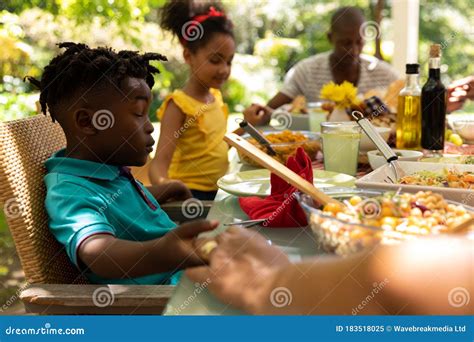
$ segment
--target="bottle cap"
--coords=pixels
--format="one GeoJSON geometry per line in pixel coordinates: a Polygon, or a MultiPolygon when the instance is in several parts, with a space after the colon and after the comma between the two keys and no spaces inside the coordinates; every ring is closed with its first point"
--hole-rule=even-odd
{"type": "Polygon", "coordinates": [[[419,74],[420,65],[416,63],[414,64],[406,64],[406,74],[419,74]]]}

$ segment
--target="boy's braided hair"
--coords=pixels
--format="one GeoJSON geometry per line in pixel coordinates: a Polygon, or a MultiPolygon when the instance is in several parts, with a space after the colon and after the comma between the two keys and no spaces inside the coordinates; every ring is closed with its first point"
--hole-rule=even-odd
{"type": "Polygon", "coordinates": [[[110,48],[105,47],[91,48],[84,44],[69,42],[64,42],[57,45],[61,48],[67,48],[64,52],[54,57],[44,69],[41,81],[29,76],[25,78],[40,89],[40,99],[41,111],[46,115],[48,109],[54,123],[58,116],[60,109],[58,104],[71,102],[77,99],[79,90],[85,94],[93,87],[97,86],[104,82],[108,82],[115,85],[119,90],[122,81],[128,77],[143,78],[151,89],[154,84],[153,74],[160,73],[158,69],[150,64],[150,61],[167,61],[166,57],[157,53],[148,53],[140,54],[135,51],[121,51],[117,53],[110,48]]]}

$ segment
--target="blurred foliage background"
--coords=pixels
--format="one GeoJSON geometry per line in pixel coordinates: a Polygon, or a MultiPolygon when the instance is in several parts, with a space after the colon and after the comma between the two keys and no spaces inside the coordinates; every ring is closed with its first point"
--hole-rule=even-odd
{"type": "MultiPolygon", "coordinates": [[[[162,52],[167,55],[170,61],[160,66],[162,74],[157,77],[154,89],[154,102],[149,114],[154,118],[154,113],[165,95],[173,89],[181,87],[186,79],[187,69],[182,67],[181,47],[178,42],[162,31],[157,24],[160,10],[166,0],[32,0],[28,1],[11,0],[0,3],[0,45],[2,49],[0,57],[0,120],[8,120],[27,116],[35,112],[36,90],[21,80],[26,75],[40,76],[42,69],[57,51],[56,43],[63,41],[81,41],[91,46],[108,45],[118,50],[125,49],[162,52]]],[[[224,86],[224,95],[232,111],[239,111],[253,101],[265,101],[277,91],[286,72],[298,61],[308,56],[331,49],[326,37],[330,15],[337,7],[345,5],[358,5],[365,11],[368,20],[374,20],[374,7],[378,4],[377,0],[332,1],[328,0],[294,0],[282,1],[230,0],[223,3],[234,22],[238,53],[233,64],[232,79],[224,86]]],[[[474,7],[464,0],[420,0],[420,35],[419,54],[424,80],[429,43],[434,42],[444,44],[443,57],[443,78],[446,85],[452,80],[474,72],[474,30],[472,22],[474,7]]],[[[390,61],[394,47],[392,41],[393,23],[391,19],[391,0],[382,1],[381,41],[380,45],[383,58],[390,61]]],[[[375,42],[367,42],[364,52],[375,54],[375,42]]]]}

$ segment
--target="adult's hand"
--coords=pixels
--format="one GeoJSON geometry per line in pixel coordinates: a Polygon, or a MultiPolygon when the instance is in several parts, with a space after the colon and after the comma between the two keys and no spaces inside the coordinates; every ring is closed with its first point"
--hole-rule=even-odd
{"type": "Polygon", "coordinates": [[[219,225],[218,221],[198,220],[194,220],[185,223],[172,230],[163,236],[160,247],[167,251],[166,255],[168,255],[170,259],[167,263],[172,264],[177,260],[179,261],[179,268],[191,267],[205,264],[206,261],[202,259],[202,258],[197,251],[194,243],[197,236],[201,233],[213,230],[219,225]]]}
{"type": "Polygon", "coordinates": [[[244,119],[251,124],[255,126],[259,126],[268,124],[270,120],[271,116],[271,111],[269,107],[257,104],[255,104],[255,103],[245,109],[243,113],[244,115],[244,119]]]}
{"type": "Polygon", "coordinates": [[[209,266],[193,268],[186,271],[187,275],[194,281],[209,283],[209,290],[226,303],[230,303],[234,306],[249,312],[256,312],[255,307],[261,307],[261,302],[268,299],[267,293],[272,285],[272,279],[276,274],[278,269],[290,263],[288,258],[279,248],[269,245],[266,239],[258,233],[236,227],[232,227],[215,238],[217,245],[212,251],[207,250],[209,239],[196,240],[197,251],[205,254],[202,258],[209,260],[209,266]]]}
{"type": "Polygon", "coordinates": [[[474,100],[474,76],[470,76],[456,81],[455,81],[448,86],[448,97],[447,112],[451,112],[460,109],[464,104],[467,99],[474,100]]]}

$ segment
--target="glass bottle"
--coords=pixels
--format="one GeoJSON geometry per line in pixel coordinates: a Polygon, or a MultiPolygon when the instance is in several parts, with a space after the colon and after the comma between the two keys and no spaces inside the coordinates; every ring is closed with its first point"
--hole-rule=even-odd
{"type": "Polygon", "coordinates": [[[400,91],[398,99],[397,121],[396,138],[396,147],[399,149],[421,149],[421,89],[418,83],[419,69],[419,64],[406,64],[406,83],[404,88],[400,91]]]}
{"type": "Polygon", "coordinates": [[[441,51],[441,45],[437,44],[433,44],[430,48],[429,69],[429,77],[422,89],[421,101],[422,113],[422,129],[421,144],[424,149],[428,150],[435,155],[441,155],[443,151],[444,146],[446,111],[446,88],[442,83],[440,77],[441,51]]]}

